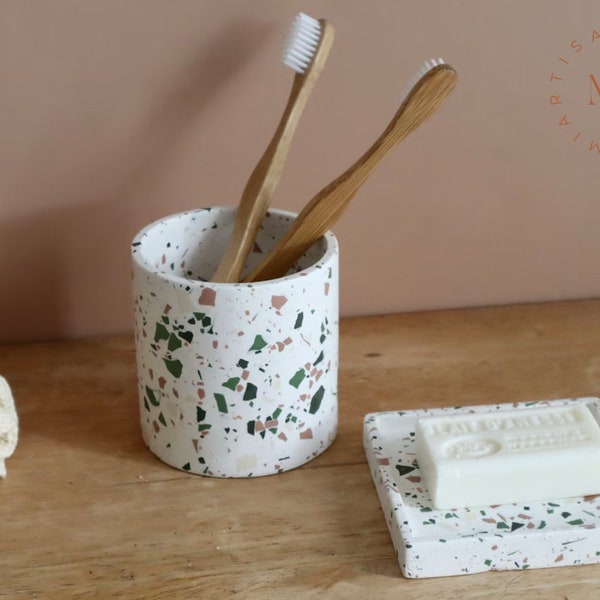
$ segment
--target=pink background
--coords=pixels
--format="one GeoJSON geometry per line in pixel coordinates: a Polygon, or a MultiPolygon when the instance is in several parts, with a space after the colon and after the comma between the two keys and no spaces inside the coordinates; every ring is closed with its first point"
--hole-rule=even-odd
{"type": "Polygon", "coordinates": [[[288,95],[293,74],[280,63],[283,40],[293,16],[300,10],[333,21],[337,34],[329,62],[302,118],[274,204],[281,209],[297,210],[366,149],[392,117],[407,82],[425,59],[442,56],[460,72],[459,87],[443,109],[384,160],[334,230],[341,242],[342,314],[353,315],[596,296],[600,293],[600,154],[592,144],[600,139],[600,96],[592,90],[590,74],[600,81],[600,39],[592,42],[594,29],[600,32],[598,1],[538,0],[361,1],[197,0],[131,0],[27,2],[4,0],[0,6],[0,341],[57,338],[122,332],[131,330],[129,241],[142,226],[164,215],[200,206],[236,204],[247,178],[271,136],[288,95]],[[560,105],[552,106],[551,95],[560,95],[560,105]],[[565,113],[571,125],[557,125],[565,113]]]}

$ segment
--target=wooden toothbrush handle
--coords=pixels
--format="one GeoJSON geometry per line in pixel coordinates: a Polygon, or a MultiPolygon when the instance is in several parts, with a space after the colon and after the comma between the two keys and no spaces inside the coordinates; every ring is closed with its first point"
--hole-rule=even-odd
{"type": "Polygon", "coordinates": [[[367,151],[346,171],[323,189],[307,204],[275,247],[243,280],[247,282],[266,280],[283,276],[304,253],[336,222],[354,197],[359,189],[379,162],[393,147],[416,129],[438,109],[455,87],[456,79],[456,71],[444,63],[433,68],[422,77],[407,96],[385,130],[367,151]]]}
{"type": "Polygon", "coordinates": [[[311,92],[324,65],[333,41],[334,30],[329,23],[322,22],[322,34],[317,51],[309,68],[304,74],[296,74],[288,101],[276,131],[268,147],[256,166],[245,187],[237,210],[233,230],[224,255],[212,279],[215,282],[239,282],[246,259],[251,250],[259,228],[270,205],[274,190],[280,179],[294,133],[311,92]]]}
{"type": "Polygon", "coordinates": [[[389,135],[382,135],[363,156],[341,175],[324,188],[306,205],[280,240],[259,265],[244,278],[244,282],[260,281],[283,276],[304,253],[338,220],[371,172],[393,145],[389,143],[389,135]]]}
{"type": "Polygon", "coordinates": [[[291,139],[299,119],[300,113],[306,101],[301,101],[295,85],[289,102],[274,136],[262,157],[257,164],[246,184],[237,208],[233,230],[228,242],[225,253],[211,281],[218,282],[238,282],[247,257],[251,249],[257,232],[269,206],[273,192],[280,178],[289,148],[291,139]]]}

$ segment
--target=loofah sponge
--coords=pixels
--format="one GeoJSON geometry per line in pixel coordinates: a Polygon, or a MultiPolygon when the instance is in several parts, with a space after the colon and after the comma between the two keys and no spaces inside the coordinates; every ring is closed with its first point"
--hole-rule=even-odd
{"type": "Polygon", "coordinates": [[[14,400],[8,382],[0,375],[0,477],[6,477],[6,472],[5,459],[12,455],[17,444],[18,436],[18,417],[15,409],[14,400]]]}

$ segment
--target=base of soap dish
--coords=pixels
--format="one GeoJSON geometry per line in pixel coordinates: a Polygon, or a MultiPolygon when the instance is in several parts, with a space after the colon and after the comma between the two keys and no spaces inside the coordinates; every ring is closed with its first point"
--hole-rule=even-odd
{"type": "Polygon", "coordinates": [[[518,570],[600,563],[600,495],[452,510],[435,510],[421,479],[415,451],[415,425],[420,416],[498,412],[502,410],[582,403],[587,404],[595,418],[600,421],[600,399],[584,398],[452,408],[384,412],[368,414],[364,420],[364,448],[402,573],[406,578],[421,578],[458,575],[494,570],[518,570]]]}

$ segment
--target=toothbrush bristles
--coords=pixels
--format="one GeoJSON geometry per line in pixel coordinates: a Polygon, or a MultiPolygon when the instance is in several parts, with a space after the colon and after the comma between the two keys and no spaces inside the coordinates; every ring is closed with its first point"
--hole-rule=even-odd
{"type": "Polygon", "coordinates": [[[283,56],[283,63],[295,71],[301,74],[305,72],[312,60],[320,40],[321,32],[321,25],[319,21],[303,13],[299,13],[293,21],[285,41],[283,56]]]}
{"type": "Polygon", "coordinates": [[[418,81],[427,73],[434,68],[440,65],[445,64],[445,62],[440,56],[439,58],[427,60],[420,68],[416,75],[410,80],[403,93],[402,98],[405,99],[418,81]]]}

